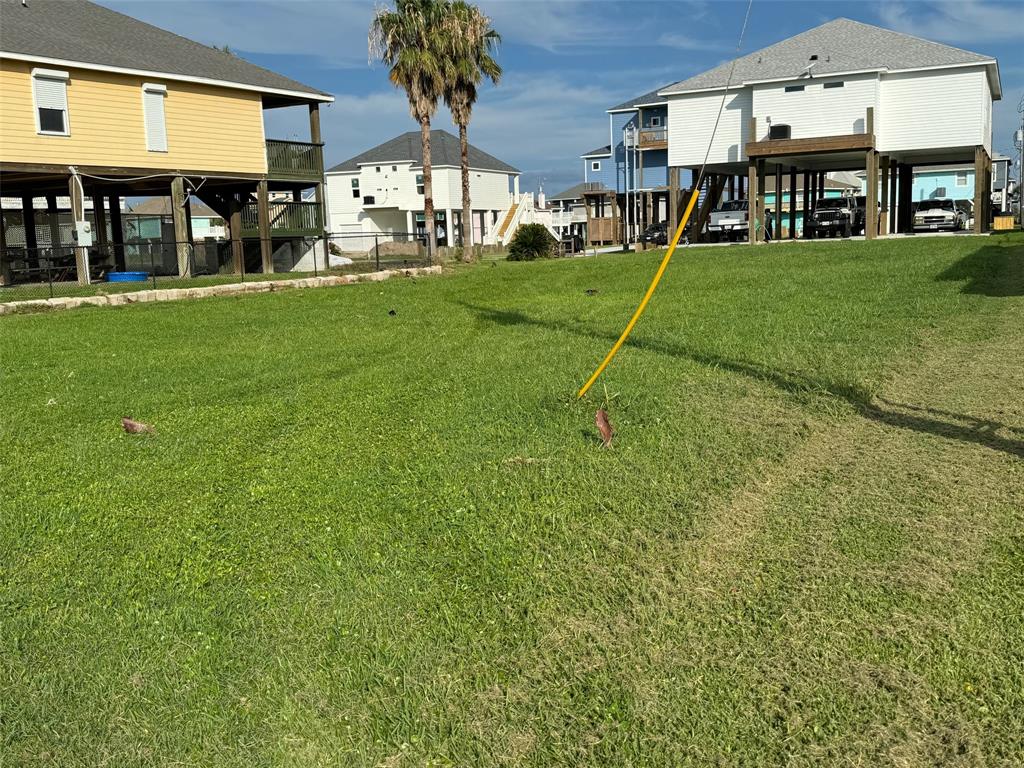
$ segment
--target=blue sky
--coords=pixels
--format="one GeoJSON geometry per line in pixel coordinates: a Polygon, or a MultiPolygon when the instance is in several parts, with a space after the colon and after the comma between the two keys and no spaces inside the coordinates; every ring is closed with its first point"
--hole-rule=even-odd
{"type": "MultiPolygon", "coordinates": [[[[626,99],[698,73],[732,57],[746,2],[656,2],[593,0],[478,0],[504,39],[498,56],[506,73],[500,85],[483,90],[470,129],[470,142],[523,170],[523,190],[535,189],[541,180],[550,194],[582,180],[580,153],[607,142],[607,108],[626,99]]],[[[328,162],[336,163],[402,132],[416,129],[403,94],[388,83],[386,67],[368,64],[366,35],[375,3],[356,0],[101,0],[105,5],[204,43],[226,45],[243,57],[335,95],[337,102],[322,112],[328,162]]],[[[1005,99],[995,105],[994,134],[995,150],[1011,154],[1018,102],[1024,93],[1024,4],[976,0],[877,3],[834,0],[807,2],[755,0],[743,52],[753,51],[841,15],[994,56],[999,59],[1005,99]]],[[[298,110],[273,110],[267,116],[268,136],[308,138],[308,121],[298,110]]],[[[442,106],[435,120],[436,127],[452,129],[450,118],[442,106]]]]}

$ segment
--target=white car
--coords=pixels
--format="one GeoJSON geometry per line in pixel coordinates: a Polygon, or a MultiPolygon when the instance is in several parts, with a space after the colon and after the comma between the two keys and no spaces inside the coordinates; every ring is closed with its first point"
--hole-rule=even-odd
{"type": "Polygon", "coordinates": [[[961,208],[951,199],[936,199],[918,202],[914,215],[913,226],[915,232],[947,230],[948,231],[958,231],[966,227],[967,218],[961,208]]]}
{"type": "Polygon", "coordinates": [[[707,228],[713,240],[717,240],[723,236],[730,240],[744,237],[748,230],[748,200],[732,200],[724,203],[718,208],[712,211],[707,228]]]}

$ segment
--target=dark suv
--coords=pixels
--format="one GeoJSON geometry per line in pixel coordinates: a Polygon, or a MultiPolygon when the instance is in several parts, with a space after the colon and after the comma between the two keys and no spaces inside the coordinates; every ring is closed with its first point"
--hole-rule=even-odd
{"type": "Polygon", "coordinates": [[[824,198],[818,200],[808,220],[808,234],[809,238],[835,236],[849,237],[853,234],[862,234],[865,227],[865,195],[855,197],[846,197],[824,198]]]}
{"type": "Polygon", "coordinates": [[[640,236],[640,242],[663,246],[668,244],[668,235],[667,222],[661,222],[648,226],[640,236]]]}

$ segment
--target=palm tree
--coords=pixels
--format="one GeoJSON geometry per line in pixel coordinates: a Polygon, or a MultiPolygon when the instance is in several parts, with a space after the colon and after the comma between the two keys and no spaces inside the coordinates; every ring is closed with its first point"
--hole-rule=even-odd
{"type": "Polygon", "coordinates": [[[394,9],[382,8],[376,11],[369,33],[370,58],[380,60],[390,68],[389,78],[394,85],[406,91],[412,116],[420,125],[423,160],[424,212],[430,252],[436,254],[437,246],[432,189],[431,146],[431,120],[445,89],[446,72],[450,69],[450,44],[445,39],[445,21],[452,8],[450,0],[396,0],[394,9]]]}
{"type": "Polygon", "coordinates": [[[472,259],[473,231],[468,154],[468,126],[478,93],[478,87],[485,77],[497,85],[503,70],[493,57],[501,37],[491,26],[491,20],[476,6],[461,0],[454,0],[447,16],[448,69],[444,92],[444,99],[459,130],[461,155],[462,193],[461,229],[464,261],[472,259]]]}

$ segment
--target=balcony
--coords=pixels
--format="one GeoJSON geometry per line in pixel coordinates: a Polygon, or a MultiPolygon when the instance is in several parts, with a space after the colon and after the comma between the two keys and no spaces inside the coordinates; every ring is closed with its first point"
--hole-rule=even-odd
{"type": "Polygon", "coordinates": [[[265,143],[266,147],[268,170],[268,178],[277,180],[318,182],[323,180],[323,161],[322,144],[315,143],[268,139],[265,143]]]}
{"type": "Polygon", "coordinates": [[[667,148],[667,129],[663,127],[659,128],[640,129],[638,144],[641,149],[663,149],[667,148]]]}
{"type": "MultiPolygon", "coordinates": [[[[271,201],[269,205],[270,232],[272,237],[286,238],[291,237],[321,236],[323,232],[322,210],[320,205],[315,202],[271,201]]],[[[242,226],[242,237],[259,237],[259,214],[257,201],[244,204],[241,212],[242,226]]]]}

